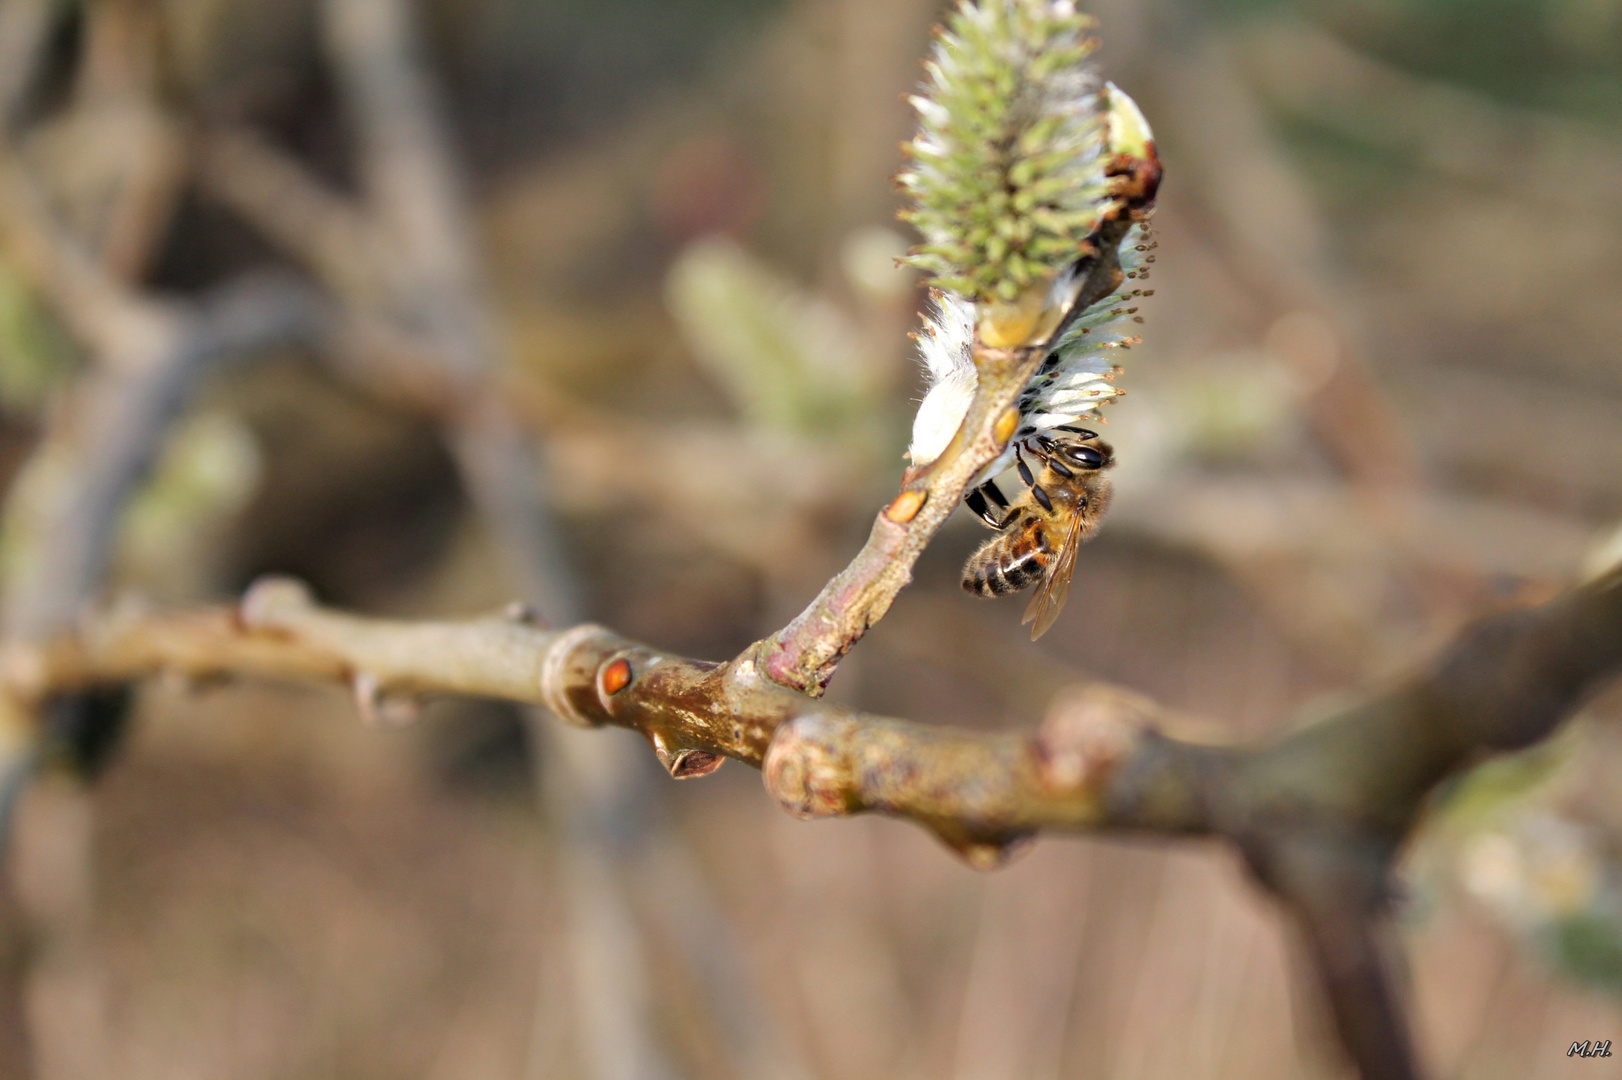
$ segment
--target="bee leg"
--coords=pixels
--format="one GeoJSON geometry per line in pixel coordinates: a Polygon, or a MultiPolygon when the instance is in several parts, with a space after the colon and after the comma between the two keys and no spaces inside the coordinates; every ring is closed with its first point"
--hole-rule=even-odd
{"type": "Polygon", "coordinates": [[[995,529],[997,525],[987,506],[985,498],[980,489],[976,489],[965,496],[965,501],[971,511],[981,518],[987,525],[995,529]]]}
{"type": "Polygon", "coordinates": [[[1035,486],[1034,476],[1029,466],[1025,461],[1021,451],[1016,449],[1015,453],[1017,470],[1020,480],[1029,488],[1035,486]]]}
{"type": "Polygon", "coordinates": [[[991,493],[994,499],[1007,508],[998,491],[988,483],[970,493],[964,498],[971,511],[975,512],[989,527],[1000,531],[1007,526],[1013,515],[1006,516],[1000,521],[993,515],[986,501],[986,493],[991,493]]]}
{"type": "MultiPolygon", "coordinates": [[[[1053,455],[1047,452],[1047,449],[1033,449],[1032,453],[1048,468],[1066,480],[1074,478],[1074,473],[1053,455]]],[[[1048,449],[1053,445],[1049,441],[1048,449]]]]}

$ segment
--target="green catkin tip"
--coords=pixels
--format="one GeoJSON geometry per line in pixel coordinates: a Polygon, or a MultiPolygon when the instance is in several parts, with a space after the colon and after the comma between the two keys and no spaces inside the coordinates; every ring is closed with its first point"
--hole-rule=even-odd
{"type": "Polygon", "coordinates": [[[1103,173],[1107,105],[1095,73],[1086,62],[1095,44],[1085,35],[1094,23],[1065,0],[959,0],[925,65],[926,81],[913,102],[921,120],[917,135],[907,147],[909,166],[897,179],[913,203],[903,214],[925,238],[907,261],[928,273],[931,283],[977,300],[1013,300],[1026,288],[1049,280],[1081,251],[1111,202],[1103,173]]]}

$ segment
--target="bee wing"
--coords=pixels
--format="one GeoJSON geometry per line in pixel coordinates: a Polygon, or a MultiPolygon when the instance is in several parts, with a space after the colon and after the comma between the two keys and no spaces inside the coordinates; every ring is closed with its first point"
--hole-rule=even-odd
{"type": "Polygon", "coordinates": [[[1036,641],[1051,627],[1066,602],[1078,552],[1083,538],[1082,515],[1077,512],[1073,517],[1060,551],[1049,567],[1048,571],[1024,612],[1022,623],[1034,622],[1030,639],[1036,641]]]}

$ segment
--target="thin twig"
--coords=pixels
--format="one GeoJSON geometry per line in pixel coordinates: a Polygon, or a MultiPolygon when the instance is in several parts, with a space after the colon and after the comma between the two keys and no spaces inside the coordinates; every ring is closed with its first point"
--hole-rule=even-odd
{"type": "Polygon", "coordinates": [[[14,122],[32,84],[44,55],[43,45],[56,5],[55,0],[7,0],[0,4],[0,136],[4,135],[14,122]]]}
{"type": "Polygon", "coordinates": [[[49,302],[78,340],[115,363],[140,366],[164,351],[173,332],[172,315],[162,305],[144,302],[102,270],[77,240],[71,237],[56,221],[39,186],[13,153],[0,145],[0,246],[49,302]]]}
{"type": "Polygon", "coordinates": [[[422,46],[410,5],[396,0],[328,0],[322,7],[324,38],[361,144],[360,157],[367,207],[400,257],[392,264],[395,313],[409,325],[417,327],[443,352],[442,363],[475,381],[492,371],[493,326],[481,297],[479,262],[471,244],[462,179],[441,118],[442,108],[435,88],[416,62],[422,46]]]}
{"type": "Polygon", "coordinates": [[[197,183],[204,192],[243,218],[275,245],[302,264],[346,305],[367,312],[387,305],[386,283],[379,278],[388,260],[383,237],[351,199],[329,187],[297,159],[248,129],[232,127],[208,129],[200,135],[196,152],[197,183]]]}
{"type": "Polygon", "coordinates": [[[1308,402],[1308,415],[1321,441],[1351,483],[1367,496],[1381,518],[1401,516],[1402,500],[1423,481],[1412,441],[1337,310],[1336,293],[1324,268],[1324,227],[1295,170],[1283,158],[1277,141],[1268,135],[1254,96],[1201,4],[1175,3],[1165,8],[1176,31],[1159,35],[1159,43],[1177,59],[1155,64],[1152,72],[1161,85],[1157,126],[1178,141],[1178,173],[1195,176],[1194,190],[1207,223],[1217,235],[1216,251],[1233,273],[1262,303],[1270,322],[1291,314],[1306,315],[1313,326],[1311,357],[1296,357],[1319,369],[1320,384],[1308,402]]]}

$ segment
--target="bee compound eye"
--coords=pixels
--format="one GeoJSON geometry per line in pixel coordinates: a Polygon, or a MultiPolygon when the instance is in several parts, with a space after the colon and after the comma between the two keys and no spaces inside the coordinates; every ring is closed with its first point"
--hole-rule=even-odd
{"type": "Polygon", "coordinates": [[[1066,455],[1072,462],[1086,469],[1100,469],[1104,467],[1105,461],[1105,455],[1095,448],[1086,446],[1072,446],[1067,448],[1066,455]]]}

